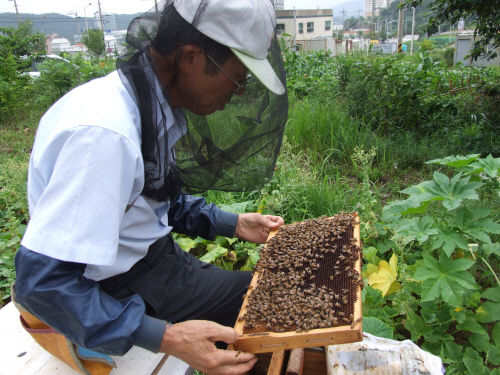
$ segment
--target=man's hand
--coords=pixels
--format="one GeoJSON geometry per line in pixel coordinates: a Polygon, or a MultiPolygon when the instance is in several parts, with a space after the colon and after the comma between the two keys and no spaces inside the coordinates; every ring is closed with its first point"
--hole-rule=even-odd
{"type": "Polygon", "coordinates": [[[265,243],[269,234],[270,230],[273,230],[284,224],[284,220],[280,216],[262,215],[258,213],[246,213],[239,215],[238,222],[235,233],[235,237],[254,243],[265,243]]]}
{"type": "Polygon", "coordinates": [[[232,375],[243,374],[251,369],[258,359],[253,354],[247,353],[242,353],[237,356],[235,351],[223,350],[217,349],[214,343],[216,341],[223,341],[229,344],[234,343],[238,338],[237,332],[232,328],[223,326],[210,321],[192,320],[170,326],[165,332],[161,346],[159,351],[165,353],[172,355],[182,360],[195,369],[211,375],[232,375]]]}

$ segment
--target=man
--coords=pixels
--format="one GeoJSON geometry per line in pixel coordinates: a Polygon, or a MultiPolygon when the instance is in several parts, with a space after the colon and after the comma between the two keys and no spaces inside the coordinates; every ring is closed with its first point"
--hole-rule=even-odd
{"type": "Polygon", "coordinates": [[[212,189],[240,191],[253,189],[270,179],[280,146],[286,120],[287,102],[279,47],[274,39],[275,15],[270,0],[176,0],[166,3],[161,14],[151,13],[135,19],[129,27],[127,42],[135,52],[117,64],[118,71],[77,88],[58,101],[41,119],[30,162],[28,188],[31,220],[16,258],[17,279],[15,289],[18,302],[33,315],[78,345],[101,353],[123,355],[134,345],[156,352],[172,354],[199,370],[212,374],[238,374],[247,372],[257,359],[248,352],[235,357],[234,352],[216,349],[215,342],[233,343],[238,335],[232,328],[251,276],[249,272],[229,272],[199,261],[174,243],[170,231],[213,239],[218,234],[263,244],[270,230],[284,224],[281,217],[256,214],[231,214],[188,194],[212,189]],[[224,109],[232,98],[238,107],[230,117],[210,119],[204,117],[224,109]],[[257,78],[250,88],[250,78],[257,78]]]}

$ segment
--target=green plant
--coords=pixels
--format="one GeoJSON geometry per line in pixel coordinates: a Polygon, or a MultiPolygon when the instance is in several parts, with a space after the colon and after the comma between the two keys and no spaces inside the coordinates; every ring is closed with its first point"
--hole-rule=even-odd
{"type": "MultiPolygon", "coordinates": [[[[447,373],[473,374],[478,373],[494,373],[500,362],[499,350],[500,344],[500,285],[499,274],[500,245],[497,241],[500,229],[495,212],[483,206],[490,202],[497,206],[500,189],[497,177],[500,160],[492,157],[480,158],[477,154],[463,157],[450,157],[430,161],[429,164],[453,167],[457,173],[450,178],[446,175],[436,171],[432,179],[410,187],[402,191],[409,198],[393,202],[384,207],[381,225],[385,227],[386,233],[366,254],[365,276],[379,267],[388,248],[396,253],[400,264],[397,279],[401,284],[401,290],[378,298],[369,286],[364,298],[368,316],[376,318],[393,329],[398,337],[409,335],[425,349],[441,357],[447,366],[447,373]],[[397,313],[388,318],[386,311],[397,313]],[[381,305],[380,311],[376,311],[376,305],[381,305]]],[[[385,279],[379,275],[371,283],[374,287],[385,279]]],[[[386,277],[385,282],[397,280],[386,277]]]]}
{"type": "MultiPolygon", "coordinates": [[[[217,237],[214,241],[206,240],[199,237],[193,239],[182,235],[175,235],[176,241],[184,251],[192,252],[202,261],[216,265],[227,270],[236,270],[249,271],[253,269],[260,257],[260,245],[255,244],[233,238],[229,238],[221,236],[217,237]]],[[[226,211],[237,213],[253,212],[260,206],[253,201],[247,201],[245,202],[237,202],[230,204],[220,204],[220,208],[226,211]]]]}
{"type": "Polygon", "coordinates": [[[89,29],[86,34],[82,35],[82,42],[95,57],[99,58],[105,55],[105,50],[104,35],[102,30],[98,29],[89,29]]]}

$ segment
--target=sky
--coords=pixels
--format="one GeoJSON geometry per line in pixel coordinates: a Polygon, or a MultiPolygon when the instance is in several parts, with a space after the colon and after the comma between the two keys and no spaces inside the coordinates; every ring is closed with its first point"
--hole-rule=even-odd
{"type": "MultiPolygon", "coordinates": [[[[16,0],[19,13],[31,13],[35,14],[52,13],[58,13],[68,15],[72,12],[78,12],[80,16],[84,16],[84,6],[87,17],[98,10],[97,0],[16,0]],[[90,2],[93,5],[87,6],[90,2]]],[[[128,14],[132,14],[146,11],[154,6],[154,0],[101,0],[101,11],[109,13],[128,14]]],[[[330,9],[339,4],[349,0],[285,0],[285,9],[314,9],[318,8],[323,9],[330,9]]],[[[0,0],[0,13],[9,12],[15,13],[14,0],[0,0]]]]}

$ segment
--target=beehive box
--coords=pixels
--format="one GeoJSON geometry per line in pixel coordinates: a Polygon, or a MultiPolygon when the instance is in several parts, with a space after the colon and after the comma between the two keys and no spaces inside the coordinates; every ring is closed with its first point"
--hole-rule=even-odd
{"type": "Polygon", "coordinates": [[[363,285],[361,274],[361,251],[359,217],[357,213],[342,213],[330,218],[324,217],[284,226],[270,233],[266,245],[261,252],[261,257],[255,268],[254,275],[243,303],[235,329],[239,334],[239,340],[232,346],[237,350],[254,353],[270,352],[287,349],[304,348],[356,342],[362,340],[362,328],[361,289],[363,285]]]}

